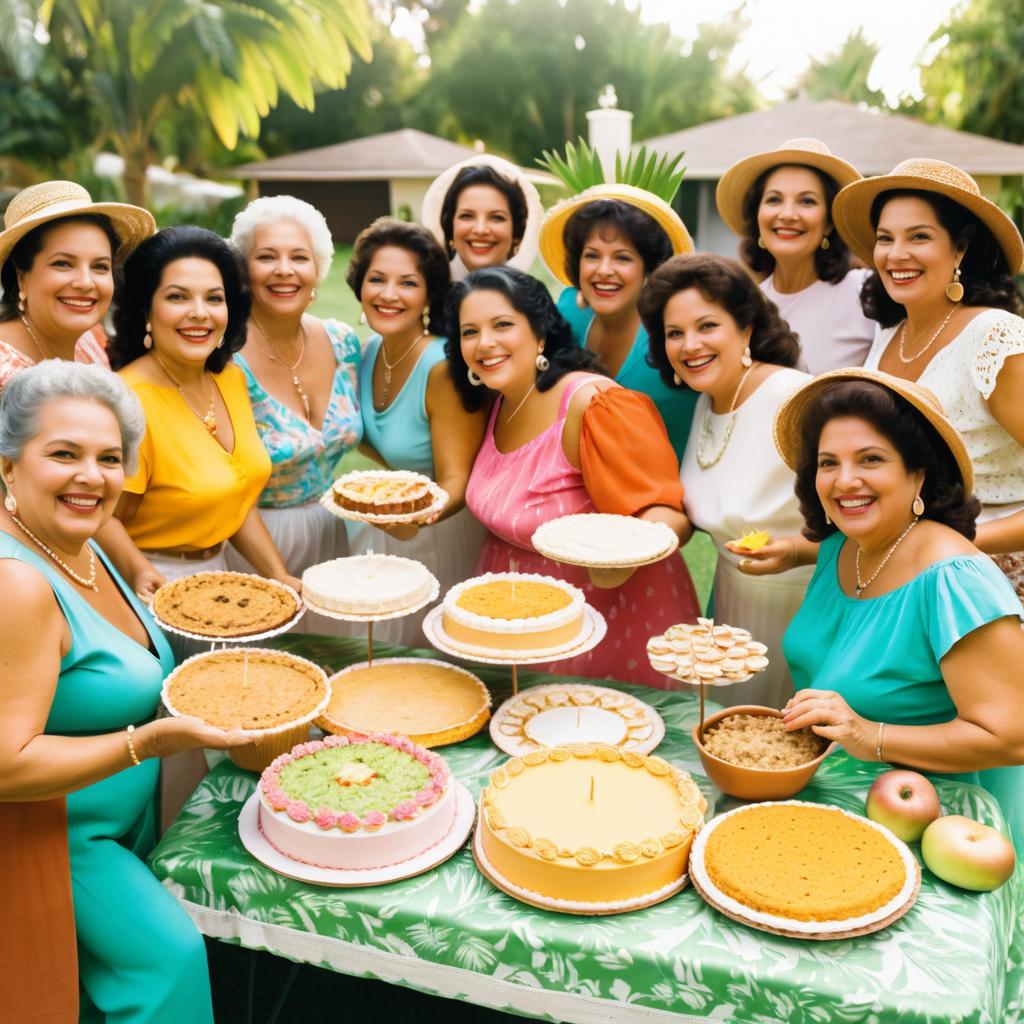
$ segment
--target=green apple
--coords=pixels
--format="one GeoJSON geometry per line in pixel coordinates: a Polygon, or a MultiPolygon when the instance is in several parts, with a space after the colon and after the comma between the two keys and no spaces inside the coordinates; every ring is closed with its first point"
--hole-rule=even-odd
{"type": "Polygon", "coordinates": [[[937,876],[950,884],[973,891],[990,891],[999,887],[1012,875],[1015,865],[1015,851],[1009,839],[996,829],[960,815],[949,815],[937,819],[927,827],[921,841],[921,853],[927,867],[937,876]]]}
{"type": "Polygon", "coordinates": [[[878,776],[870,788],[866,801],[865,812],[868,818],[884,826],[905,842],[916,842],[920,840],[927,826],[941,815],[941,807],[937,793],[933,785],[925,776],[913,771],[898,769],[888,771],[878,776]]]}

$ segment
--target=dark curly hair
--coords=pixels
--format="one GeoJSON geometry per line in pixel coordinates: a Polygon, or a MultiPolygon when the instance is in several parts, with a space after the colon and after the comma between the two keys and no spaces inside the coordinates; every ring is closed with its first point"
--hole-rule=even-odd
{"type": "Polygon", "coordinates": [[[17,307],[19,288],[17,274],[29,272],[43,247],[46,236],[50,231],[71,223],[88,224],[99,228],[106,236],[110,242],[114,280],[114,301],[117,299],[121,284],[120,268],[113,258],[118,251],[121,241],[108,217],[100,214],[78,214],[46,222],[27,233],[15,244],[0,270],[0,284],[3,294],[0,304],[0,322],[12,320],[20,315],[17,307]]]}
{"type": "Polygon", "coordinates": [[[361,301],[361,290],[374,255],[382,247],[394,247],[404,249],[412,254],[425,283],[429,313],[429,332],[442,337],[445,329],[444,309],[450,287],[450,268],[448,258],[430,231],[421,225],[405,222],[389,217],[381,217],[374,221],[360,233],[356,240],[351,261],[348,268],[346,280],[357,299],[361,301]]]}
{"type": "MultiPolygon", "coordinates": [[[[876,229],[884,206],[892,199],[907,197],[920,199],[929,205],[954,246],[967,246],[960,265],[962,285],[964,289],[963,303],[968,306],[984,306],[1019,313],[1020,298],[1006,258],[991,232],[973,213],[955,201],[941,194],[920,190],[892,190],[881,193],[875,198],[870,211],[871,226],[876,229]]],[[[876,320],[885,328],[893,326],[906,317],[905,308],[890,297],[877,270],[872,270],[861,290],[861,304],[866,316],[876,320]]]]}
{"type": "Polygon", "coordinates": [[[559,311],[545,285],[528,274],[508,266],[494,266],[474,271],[452,287],[446,310],[446,318],[449,325],[445,350],[453,380],[465,409],[472,412],[481,406],[488,389],[469,383],[468,366],[461,352],[460,312],[463,301],[472,291],[489,290],[502,294],[517,311],[525,316],[534,335],[544,342],[544,354],[550,365],[546,370],[537,372],[536,386],[539,391],[547,391],[568,372],[583,371],[607,374],[596,355],[578,345],[567,322],[559,311]]]}
{"type": "Polygon", "coordinates": [[[965,487],[958,464],[946,443],[923,415],[913,406],[887,387],[872,381],[837,381],[826,386],[807,408],[801,426],[801,446],[797,465],[795,490],[805,522],[803,533],[811,541],[822,541],[837,530],[836,524],[828,522],[816,489],[819,441],[825,425],[833,419],[851,417],[866,421],[889,441],[900,455],[908,472],[923,470],[925,475],[921,495],[925,508],[922,518],[945,524],[970,540],[974,538],[980,503],[965,487]]]}
{"type": "Polygon", "coordinates": [[[695,287],[707,301],[717,304],[731,316],[741,331],[751,326],[750,348],[752,357],[763,362],[786,367],[796,367],[800,357],[800,346],[796,336],[773,304],[738,261],[711,254],[683,254],[671,258],[649,277],[639,297],[638,309],[649,338],[647,361],[656,368],[667,387],[688,391],[688,385],[675,383],[675,371],[667,356],[664,327],[664,312],[668,302],[676,293],[695,287]]]}
{"type": "Polygon", "coordinates": [[[192,258],[206,260],[217,268],[223,282],[228,318],[222,344],[214,349],[206,359],[205,368],[214,373],[221,372],[245,343],[251,301],[245,269],[237,252],[220,236],[208,229],[188,225],[164,228],[143,242],[125,262],[123,295],[113,314],[115,334],[109,345],[112,368],[119,369],[147,353],[143,341],[154,296],[167,266],[178,260],[192,258]]]}
{"type": "Polygon", "coordinates": [[[454,219],[459,197],[466,188],[479,185],[493,187],[506,198],[512,221],[512,249],[510,256],[515,254],[525,234],[528,212],[526,197],[518,183],[505,177],[492,167],[485,165],[471,165],[459,171],[445,195],[440,212],[440,222],[448,251],[453,251],[454,219]]]}
{"type": "Polygon", "coordinates": [[[651,216],[629,203],[612,199],[600,199],[588,203],[575,212],[565,226],[563,237],[566,252],[565,261],[565,273],[576,289],[580,286],[580,260],[588,239],[596,229],[604,240],[607,232],[615,232],[628,238],[639,254],[644,264],[645,274],[649,274],[673,255],[672,244],[667,234],[651,216]]]}
{"type": "MultiPolygon", "coordinates": [[[[743,260],[755,274],[765,277],[771,274],[775,267],[775,258],[768,250],[759,246],[760,232],[758,224],[758,212],[763,196],[767,178],[782,166],[796,166],[813,172],[821,182],[829,224],[832,224],[831,213],[833,202],[839,190],[839,185],[832,177],[815,168],[802,164],[773,166],[760,175],[745,195],[742,202],[741,213],[746,230],[740,245],[740,253],[743,260]]],[[[837,283],[843,280],[851,267],[851,257],[848,247],[837,231],[833,229],[827,235],[830,244],[828,249],[818,248],[813,255],[816,275],[820,280],[830,283],[837,283]]]]}

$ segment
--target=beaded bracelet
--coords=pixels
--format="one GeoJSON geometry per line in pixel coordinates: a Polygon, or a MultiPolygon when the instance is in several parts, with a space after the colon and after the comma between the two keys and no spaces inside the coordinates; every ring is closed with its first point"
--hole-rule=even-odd
{"type": "Polygon", "coordinates": [[[134,724],[127,725],[127,740],[128,750],[133,766],[140,766],[141,763],[136,753],[133,738],[133,734],[135,730],[134,724]]]}
{"type": "Polygon", "coordinates": [[[882,749],[884,737],[884,731],[886,723],[880,721],[876,739],[876,760],[880,762],[883,760],[882,753],[882,749]]]}

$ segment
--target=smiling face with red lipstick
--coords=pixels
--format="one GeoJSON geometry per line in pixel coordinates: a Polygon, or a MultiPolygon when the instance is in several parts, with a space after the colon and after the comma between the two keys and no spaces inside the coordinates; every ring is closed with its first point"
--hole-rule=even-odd
{"type": "Polygon", "coordinates": [[[170,262],[165,267],[151,305],[149,319],[154,350],[163,364],[186,371],[205,366],[208,357],[222,339],[228,324],[228,308],[223,280],[217,265],[198,257],[187,257],[170,262]]]}
{"type": "Polygon", "coordinates": [[[816,171],[804,166],[788,165],[775,168],[765,180],[764,187],[757,213],[757,223],[763,247],[779,262],[795,264],[804,261],[810,264],[825,235],[831,231],[824,180],[816,171]]]}

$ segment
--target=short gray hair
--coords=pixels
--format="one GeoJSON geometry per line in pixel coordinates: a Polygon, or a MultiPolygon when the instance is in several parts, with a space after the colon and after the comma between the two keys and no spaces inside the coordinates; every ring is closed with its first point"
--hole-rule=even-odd
{"type": "Polygon", "coordinates": [[[255,231],[261,226],[282,222],[292,222],[298,224],[308,236],[320,284],[326,278],[334,256],[334,248],[331,234],[323,214],[309,203],[290,195],[260,197],[252,201],[235,217],[230,238],[231,244],[247,261],[252,250],[255,231]]]}
{"type": "Polygon", "coordinates": [[[48,359],[16,373],[0,394],[0,455],[13,460],[20,458],[26,444],[38,433],[40,411],[48,402],[63,399],[83,399],[95,401],[109,408],[117,420],[121,435],[124,465],[128,473],[134,472],[137,465],[138,450],[146,428],[145,416],[139,399],[123,380],[113,372],[100,366],[76,363],[58,359],[48,359]]]}

